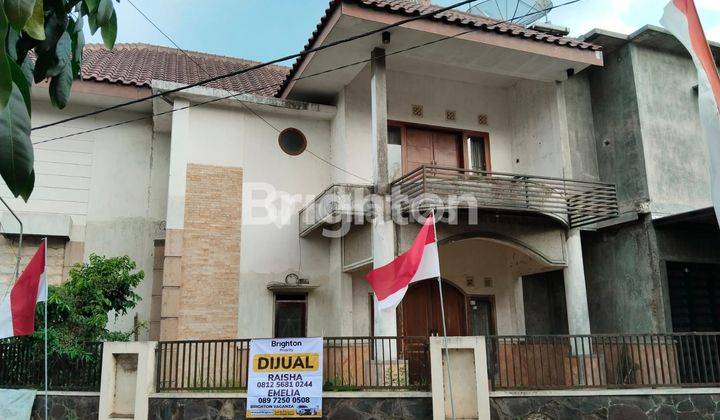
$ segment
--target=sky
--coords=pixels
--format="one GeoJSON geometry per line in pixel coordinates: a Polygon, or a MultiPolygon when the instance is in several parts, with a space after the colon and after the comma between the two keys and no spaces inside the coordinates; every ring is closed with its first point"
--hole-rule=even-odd
{"type": "MultiPolygon", "coordinates": [[[[303,47],[329,4],[329,0],[130,0],[183,49],[263,61],[299,52],[303,47]]],[[[551,23],[569,27],[573,36],[583,35],[595,27],[628,34],[647,24],[658,25],[667,0],[582,0],[578,3],[560,7],[551,11],[548,17],[551,23]]],[[[139,42],[169,46],[173,45],[137,12],[127,0],[120,0],[115,5],[118,17],[118,42],[139,42]]],[[[695,0],[709,40],[720,40],[720,0],[695,0]]],[[[449,5],[460,0],[435,0],[434,4],[449,5]]],[[[99,31],[94,37],[87,34],[88,42],[101,42],[99,31]]],[[[552,0],[556,6],[568,0],[552,0]]]]}

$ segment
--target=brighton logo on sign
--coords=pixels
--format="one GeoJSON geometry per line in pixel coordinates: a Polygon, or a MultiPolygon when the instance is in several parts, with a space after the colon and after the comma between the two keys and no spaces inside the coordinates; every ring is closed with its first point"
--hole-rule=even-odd
{"type": "Polygon", "coordinates": [[[249,357],[251,365],[248,374],[248,390],[246,418],[322,417],[322,391],[323,377],[322,368],[323,342],[322,338],[292,338],[290,339],[269,339],[251,340],[249,357]]]}

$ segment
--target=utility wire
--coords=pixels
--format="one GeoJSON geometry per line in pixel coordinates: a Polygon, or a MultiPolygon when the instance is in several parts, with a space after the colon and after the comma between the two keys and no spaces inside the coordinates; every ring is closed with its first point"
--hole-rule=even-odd
{"type": "Polygon", "coordinates": [[[52,126],[95,115],[139,103],[162,96],[162,95],[175,93],[212,82],[239,75],[265,67],[301,57],[339,45],[354,41],[360,39],[398,27],[411,22],[423,19],[429,16],[434,16],[464,5],[476,0],[463,0],[452,5],[421,14],[356,35],[331,42],[327,44],[307,49],[299,53],[292,54],[248,67],[225,74],[213,77],[166,91],[153,94],[140,98],[87,113],[82,114],[32,128],[32,131],[44,129],[52,126]]]}
{"type": "MultiPolygon", "coordinates": [[[[175,108],[170,110],[152,114],[107,125],[38,141],[32,143],[35,145],[68,138],[94,132],[148,119],[195,107],[213,103],[224,100],[231,99],[243,95],[247,95],[273,87],[283,86],[283,82],[267,84],[247,91],[234,93],[229,95],[215,98],[205,101],[193,103],[186,106],[175,108]]],[[[403,49],[390,52],[375,58],[391,56],[420,48],[480,30],[478,27],[452,35],[444,36],[435,40],[430,41],[403,49]]],[[[308,75],[291,78],[290,82],[297,81],[319,76],[369,62],[373,60],[373,58],[368,58],[308,75]]],[[[542,10],[541,12],[548,11],[579,2],[583,0],[572,0],[542,10]]],[[[155,96],[158,96],[174,92],[175,90],[163,91],[155,96]]],[[[510,22],[509,20],[496,22],[494,25],[510,22]]],[[[527,14],[515,18],[518,19],[531,15],[527,14]]]]}
{"type": "MultiPolygon", "coordinates": [[[[170,42],[190,60],[194,63],[196,67],[205,73],[208,77],[212,76],[202,64],[197,61],[194,57],[181,47],[146,14],[135,5],[132,0],[127,0],[130,5],[148,22],[170,42]]],[[[308,148],[304,150],[322,162],[344,173],[369,183],[373,183],[370,180],[349,171],[339,166],[320,156],[308,148]]],[[[246,109],[274,130],[279,134],[281,130],[256,111],[245,102],[236,96],[233,97],[246,109]]]]}

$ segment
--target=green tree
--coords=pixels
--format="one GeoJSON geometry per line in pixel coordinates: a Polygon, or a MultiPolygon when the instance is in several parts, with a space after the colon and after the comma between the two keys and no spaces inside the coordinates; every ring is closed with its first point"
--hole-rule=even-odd
{"type": "Polygon", "coordinates": [[[33,190],[35,180],[33,147],[30,139],[31,123],[31,105],[30,92],[33,81],[37,83],[49,79],[49,91],[51,102],[56,108],[63,109],[68,102],[74,77],[79,77],[85,40],[83,33],[84,22],[86,17],[92,35],[100,28],[105,46],[110,49],[114,48],[117,32],[117,20],[112,0],[0,0],[0,82],[0,174],[15,197],[21,196],[27,202],[33,190]],[[35,61],[27,57],[32,49],[35,56],[35,61]]]}
{"type": "MultiPolygon", "coordinates": [[[[142,298],[133,291],[144,278],[144,272],[136,269],[136,264],[127,256],[108,258],[92,254],[87,263],[75,265],[69,272],[69,279],[61,286],[49,286],[48,309],[48,353],[75,358],[87,356],[85,343],[96,341],[128,341],[135,331],[118,332],[108,330],[107,326],[111,312],[116,317],[126,314],[128,310],[133,309],[142,298]]],[[[39,344],[43,341],[44,305],[38,303],[36,314],[36,332],[31,338],[39,344]]]]}

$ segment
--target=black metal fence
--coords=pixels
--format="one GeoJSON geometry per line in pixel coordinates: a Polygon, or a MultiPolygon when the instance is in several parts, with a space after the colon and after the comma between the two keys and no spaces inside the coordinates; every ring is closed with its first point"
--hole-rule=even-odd
{"type": "MultiPolygon", "coordinates": [[[[328,391],[346,391],[368,389],[389,389],[430,390],[429,346],[427,337],[325,337],[323,351],[324,389],[328,391]]],[[[247,388],[249,345],[250,339],[216,340],[159,342],[156,352],[156,389],[160,391],[217,391],[242,390],[247,388]]]]}
{"type": "Polygon", "coordinates": [[[612,388],[681,387],[720,386],[720,333],[675,333],[669,334],[611,335],[488,336],[487,345],[488,371],[492,388],[496,390],[531,389],[612,388]]]}
{"type": "MultiPolygon", "coordinates": [[[[0,388],[23,388],[44,389],[44,351],[43,344],[29,339],[22,338],[20,339],[9,339],[0,341],[0,388]]],[[[100,386],[102,355],[102,343],[89,343],[85,349],[87,353],[86,357],[72,359],[50,354],[48,361],[48,389],[58,391],[100,391],[100,386]]]]}

